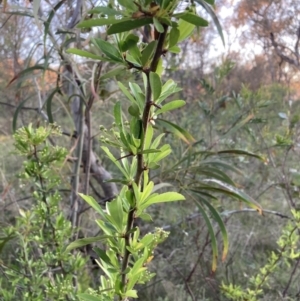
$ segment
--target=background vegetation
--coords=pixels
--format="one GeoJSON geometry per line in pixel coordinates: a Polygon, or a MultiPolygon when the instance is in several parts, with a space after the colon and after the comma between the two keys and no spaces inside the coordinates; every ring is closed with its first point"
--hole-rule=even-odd
{"type": "MultiPolygon", "coordinates": [[[[171,232],[168,239],[157,248],[151,268],[157,274],[148,285],[138,288],[140,300],[298,300],[300,295],[299,243],[296,237],[291,237],[295,224],[297,235],[300,179],[299,160],[299,45],[300,33],[298,16],[300,8],[296,1],[225,1],[216,1],[216,13],[222,25],[226,47],[223,47],[217,28],[212,20],[207,28],[195,31],[181,46],[181,52],[176,56],[167,52],[165,59],[165,79],[174,79],[183,90],[177,92],[178,98],[186,100],[186,106],[167,115],[167,120],[181,127],[185,133],[156,120],[156,126],[165,131],[164,142],[171,145],[173,151],[151,175],[156,187],[167,191],[170,186],[186,195],[186,202],[158,205],[150,209],[154,222],[140,223],[141,231],[146,233],[158,226],[171,232]],[[208,178],[225,178],[229,176],[235,186],[248,195],[263,208],[263,215],[258,215],[255,209],[246,207],[244,203],[234,202],[231,195],[215,189],[214,198],[209,197],[209,202],[217,209],[226,225],[230,242],[228,255],[224,261],[218,258],[216,272],[212,271],[212,240],[207,223],[198,205],[207,192],[201,183],[208,178]],[[262,289],[255,299],[239,294],[238,285],[243,293],[251,289],[262,289]],[[262,267],[272,271],[260,288],[258,276],[265,275],[262,267]],[[281,260],[276,261],[272,254],[278,255],[281,260]]],[[[65,52],[67,48],[80,45],[100,55],[89,43],[91,37],[107,38],[106,33],[98,28],[88,31],[74,27],[80,20],[92,18],[92,13],[87,13],[92,7],[107,5],[106,1],[17,1],[1,1],[2,11],[0,17],[0,159],[1,182],[0,187],[0,249],[1,253],[0,266],[1,300],[67,300],[76,300],[76,294],[72,292],[75,284],[80,291],[98,287],[101,273],[94,261],[97,256],[91,245],[73,252],[73,257],[67,257],[57,249],[57,244],[64,248],[76,238],[95,236],[99,230],[94,225],[95,215],[84,203],[78,203],[80,214],[76,217],[73,211],[76,192],[90,194],[102,205],[118,193],[120,185],[102,180],[118,176],[118,171],[101,150],[101,138],[113,125],[113,105],[122,98],[116,80],[126,85],[130,81],[136,81],[142,85],[142,78],[130,70],[116,70],[104,76],[115,67],[110,63],[95,64],[94,60],[75,57],[65,52]],[[39,159],[42,165],[46,164],[51,177],[44,177],[50,196],[49,207],[54,211],[48,221],[39,219],[48,209],[43,207],[43,195],[34,195],[36,179],[24,176],[24,162],[31,162],[30,152],[16,153],[15,129],[32,124],[34,129],[53,121],[62,128],[63,135],[57,135],[56,129],[33,135],[43,135],[53,147],[66,147],[67,153],[56,148],[54,164],[39,159]],[[82,154],[82,167],[76,170],[76,162],[80,129],[78,110],[79,103],[72,95],[79,95],[77,81],[85,83],[85,101],[92,106],[85,118],[89,122],[91,130],[87,135],[93,138],[92,146],[86,145],[82,154]],[[49,276],[58,265],[61,269],[57,281],[49,276]],[[45,244],[49,247],[50,253],[42,251],[45,244]],[[54,231],[43,233],[44,226],[54,231]],[[49,291],[34,289],[47,286],[49,291]],[[90,165],[90,176],[86,171],[90,165]],[[53,282],[62,284],[59,288],[53,282]]],[[[221,252],[223,241],[218,222],[208,212],[221,252]]],[[[208,10],[198,10],[210,20],[208,10]]]]}

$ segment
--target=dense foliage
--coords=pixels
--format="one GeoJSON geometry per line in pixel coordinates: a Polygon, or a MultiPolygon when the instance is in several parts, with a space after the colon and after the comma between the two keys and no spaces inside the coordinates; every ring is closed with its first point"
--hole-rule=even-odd
{"type": "MultiPolygon", "coordinates": [[[[298,154],[299,112],[297,88],[297,42],[290,52],[285,46],[286,39],[277,37],[280,32],[292,34],[297,32],[287,10],[282,25],[275,19],[277,3],[238,1],[233,19],[221,28],[214,1],[90,1],[68,1],[32,1],[31,6],[4,1],[1,18],[3,34],[1,55],[4,74],[0,69],[0,114],[1,195],[0,266],[1,300],[128,300],[134,298],[145,300],[298,300],[300,292],[299,282],[299,185],[298,154]],[[252,63],[233,52],[212,62],[210,45],[213,31],[223,43],[228,24],[250,26],[249,36],[265,43],[266,51],[255,56],[252,63]],[[274,35],[268,34],[269,25],[274,35]]],[[[224,1],[216,7],[222,13],[224,1]]]]}

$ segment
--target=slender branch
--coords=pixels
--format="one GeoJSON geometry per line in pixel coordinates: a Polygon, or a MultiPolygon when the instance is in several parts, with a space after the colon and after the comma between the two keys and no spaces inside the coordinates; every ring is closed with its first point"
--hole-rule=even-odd
{"type": "Polygon", "coordinates": [[[289,289],[292,282],[292,278],[293,279],[298,268],[300,261],[300,257],[299,259],[298,257],[297,262],[294,267],[289,279],[287,284],[282,294],[283,298],[286,297],[287,292],[289,289]]]}
{"type": "MultiPolygon", "coordinates": [[[[142,118],[143,129],[142,133],[141,142],[140,152],[137,156],[137,170],[135,178],[135,182],[139,187],[140,185],[143,173],[145,169],[143,159],[144,141],[147,131],[150,113],[150,111],[152,104],[152,93],[150,83],[150,71],[155,72],[157,68],[158,64],[160,58],[163,53],[163,48],[168,28],[168,26],[164,24],[164,32],[159,34],[157,45],[154,56],[151,63],[149,70],[145,71],[147,77],[147,81],[145,101],[145,105],[142,118]]],[[[130,251],[126,248],[130,246],[131,236],[130,232],[133,228],[134,224],[134,218],[136,207],[134,204],[129,210],[126,229],[126,232],[124,236],[125,242],[125,250],[123,259],[121,273],[122,271],[122,286],[124,287],[126,284],[126,276],[125,271],[129,263],[130,255],[130,251]]]]}
{"type": "MultiPolygon", "coordinates": [[[[20,109],[26,110],[30,110],[37,111],[38,113],[39,109],[40,108],[30,107],[22,106],[22,108],[20,109]]],[[[8,106],[14,108],[18,107],[17,106],[9,103],[3,102],[0,101],[0,105],[3,105],[8,106]]]]}
{"type": "Polygon", "coordinates": [[[274,47],[277,54],[282,60],[298,68],[299,68],[299,62],[287,56],[280,51],[279,46],[279,45],[275,40],[274,34],[271,31],[270,36],[271,42],[273,47],[274,47]]]}
{"type": "Polygon", "coordinates": [[[82,153],[84,138],[84,134],[83,130],[84,128],[83,107],[83,100],[79,99],[80,104],[79,105],[79,119],[80,117],[79,124],[79,142],[77,146],[77,150],[76,155],[77,159],[74,165],[74,170],[73,174],[74,174],[72,181],[72,190],[73,188],[72,195],[72,202],[71,206],[72,214],[72,226],[73,228],[77,227],[78,223],[79,202],[78,195],[79,189],[80,167],[81,163],[82,153]]]}
{"type": "Polygon", "coordinates": [[[91,160],[92,143],[91,122],[91,109],[93,105],[95,97],[97,97],[97,91],[100,83],[100,77],[102,69],[103,64],[101,62],[96,65],[96,69],[94,73],[92,74],[97,74],[92,79],[92,87],[93,93],[91,93],[90,97],[85,110],[85,119],[87,130],[87,138],[86,136],[87,142],[86,156],[85,169],[85,174],[86,172],[84,187],[84,192],[87,196],[89,193],[90,174],[91,160]]]}

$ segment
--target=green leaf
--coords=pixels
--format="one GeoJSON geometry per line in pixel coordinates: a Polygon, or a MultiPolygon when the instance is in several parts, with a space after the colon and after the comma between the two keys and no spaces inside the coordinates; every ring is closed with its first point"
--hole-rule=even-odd
{"type": "Polygon", "coordinates": [[[139,59],[140,58],[137,58],[128,53],[127,53],[126,57],[126,61],[127,61],[137,67],[141,67],[141,63],[139,59]]]}
{"type": "Polygon", "coordinates": [[[234,149],[230,150],[225,150],[216,152],[216,154],[225,154],[240,155],[252,157],[256,158],[264,162],[266,162],[265,158],[264,158],[261,156],[251,152],[242,150],[234,149]]]}
{"type": "Polygon", "coordinates": [[[162,85],[161,80],[158,74],[154,72],[150,72],[150,84],[153,97],[153,101],[157,100],[161,94],[162,89],[162,85]]]}
{"type": "Polygon", "coordinates": [[[115,24],[114,24],[108,29],[107,34],[109,35],[124,32],[129,31],[134,29],[139,28],[152,23],[152,18],[146,17],[148,18],[136,19],[131,20],[133,19],[127,20],[129,19],[123,20],[125,19],[119,20],[119,22],[115,24]]]}
{"type": "Polygon", "coordinates": [[[160,168],[160,164],[158,164],[154,162],[149,162],[147,166],[149,169],[153,169],[154,170],[160,168]]]}
{"type": "Polygon", "coordinates": [[[28,74],[30,74],[37,70],[43,70],[45,73],[47,70],[53,72],[57,74],[57,70],[52,69],[44,65],[34,65],[36,66],[29,67],[23,70],[13,77],[13,79],[11,79],[7,85],[7,87],[11,85],[14,81],[23,77],[28,74]]]}
{"type": "MultiPolygon", "coordinates": [[[[224,161],[212,159],[205,159],[200,162],[200,166],[205,165],[203,166],[208,165],[214,166],[217,168],[222,168],[226,170],[232,171],[240,175],[243,175],[242,171],[230,163],[224,161]]],[[[212,152],[213,153],[207,153],[207,156],[210,156],[216,154],[212,152]]]]}
{"type": "Polygon", "coordinates": [[[136,100],[134,98],[130,93],[126,87],[120,82],[118,82],[118,85],[121,90],[126,97],[130,100],[132,104],[136,104],[136,100]]]}
{"type": "Polygon", "coordinates": [[[152,149],[147,149],[145,150],[144,150],[140,153],[145,154],[156,153],[160,153],[161,151],[162,150],[152,149]]]}
{"type": "Polygon", "coordinates": [[[123,121],[122,117],[121,102],[119,101],[118,100],[114,107],[114,113],[115,121],[118,127],[122,130],[123,130],[123,121]]]}
{"type": "Polygon", "coordinates": [[[93,249],[100,259],[104,261],[106,263],[111,265],[112,264],[110,259],[108,255],[107,257],[107,252],[106,252],[101,249],[97,247],[94,247],[93,249]]]}
{"type": "Polygon", "coordinates": [[[144,148],[145,150],[149,149],[152,141],[153,135],[153,128],[151,124],[149,124],[147,129],[144,143],[144,148]]]}
{"type": "Polygon", "coordinates": [[[166,128],[177,136],[188,144],[195,142],[195,140],[192,135],[182,128],[175,124],[163,119],[156,119],[156,122],[157,124],[166,128]]]}
{"type": "Polygon", "coordinates": [[[124,296],[134,298],[138,298],[137,291],[135,290],[128,290],[124,295],[124,296]]]}
{"type": "Polygon", "coordinates": [[[180,34],[180,32],[178,28],[176,27],[172,27],[172,28],[169,34],[169,49],[172,48],[172,47],[177,45],[180,34]]]}
{"type": "Polygon", "coordinates": [[[163,86],[162,88],[162,92],[160,97],[159,98],[156,103],[159,104],[168,97],[173,94],[178,92],[182,90],[181,88],[178,88],[176,83],[172,80],[168,80],[163,86]]]}
{"type": "Polygon", "coordinates": [[[204,19],[195,14],[187,12],[181,15],[180,14],[180,19],[181,19],[187,22],[196,26],[204,27],[208,26],[208,22],[204,19]]]}
{"type": "Polygon", "coordinates": [[[118,16],[123,15],[123,13],[122,11],[118,11],[112,8],[105,6],[98,6],[88,11],[88,14],[103,14],[109,16],[118,16]]]}
{"type": "Polygon", "coordinates": [[[132,118],[130,122],[130,133],[133,137],[137,139],[141,139],[142,133],[142,122],[140,118],[138,117],[134,118],[132,118]]]}
{"type": "Polygon", "coordinates": [[[110,217],[110,220],[119,233],[121,234],[123,230],[123,211],[122,202],[120,197],[118,197],[116,198],[110,202],[106,202],[106,206],[107,212],[110,217]]]}
{"type": "Polygon", "coordinates": [[[44,43],[45,45],[46,41],[50,26],[50,24],[57,11],[61,6],[61,5],[65,3],[65,0],[63,0],[59,2],[52,8],[50,13],[49,14],[47,21],[44,22],[44,43]]]}
{"type": "Polygon", "coordinates": [[[100,80],[102,80],[114,77],[117,75],[122,74],[125,72],[126,67],[122,66],[119,66],[115,68],[102,75],[100,78],[100,80]]]}
{"type": "MultiPolygon", "coordinates": [[[[237,123],[225,133],[222,137],[222,139],[223,139],[236,132],[240,129],[246,124],[251,121],[254,117],[254,114],[250,113],[252,114],[250,114],[243,119],[237,123]]],[[[244,116],[240,116],[239,120],[242,117],[244,116]]]]}
{"type": "Polygon", "coordinates": [[[148,222],[152,222],[153,220],[151,216],[149,214],[145,213],[140,213],[138,217],[144,221],[148,222]]]}
{"type": "Polygon", "coordinates": [[[157,163],[158,162],[167,156],[171,153],[171,149],[169,145],[167,143],[160,148],[160,152],[155,154],[150,154],[149,157],[149,162],[157,163]]]}
{"type": "MultiPolygon", "coordinates": [[[[114,24],[120,22],[120,20],[113,17],[109,17],[107,18],[103,18],[91,19],[85,20],[79,23],[76,27],[79,28],[89,28],[99,26],[109,25],[114,24]]],[[[129,18],[125,18],[128,20],[129,20],[129,18]]]]}
{"type": "Polygon", "coordinates": [[[98,213],[103,217],[104,217],[104,213],[102,208],[101,207],[92,196],[90,196],[79,193],[79,196],[84,200],[98,213]]]}
{"type": "Polygon", "coordinates": [[[93,59],[98,60],[103,60],[103,57],[102,57],[98,55],[93,54],[87,51],[74,48],[70,48],[65,51],[68,53],[69,53],[77,55],[84,57],[93,59]]]}
{"type": "MultiPolygon", "coordinates": [[[[221,24],[220,23],[218,18],[213,10],[206,2],[210,3],[209,1],[209,0],[205,0],[206,1],[200,0],[194,0],[197,2],[202,6],[211,17],[212,18],[214,23],[217,28],[219,34],[222,40],[223,44],[224,45],[225,45],[225,41],[223,33],[221,24]]],[[[213,0],[210,0],[211,2],[213,2],[213,0]]]]}
{"type": "Polygon", "coordinates": [[[253,208],[258,211],[259,214],[262,214],[262,209],[258,203],[252,198],[242,191],[223,182],[216,179],[206,179],[202,181],[206,183],[214,183],[222,187],[226,191],[231,193],[232,195],[246,204],[250,207],[253,208]]]}
{"type": "Polygon", "coordinates": [[[169,52],[177,54],[181,52],[181,48],[179,46],[175,45],[167,50],[169,50],[169,52]]]}
{"type": "Polygon", "coordinates": [[[117,0],[118,3],[122,6],[131,11],[135,11],[137,8],[137,6],[132,2],[134,1],[122,0],[117,0]]]}
{"type": "Polygon", "coordinates": [[[209,166],[203,169],[203,166],[199,165],[201,166],[194,168],[196,169],[192,168],[189,170],[193,171],[198,174],[203,175],[208,178],[214,178],[224,182],[230,185],[235,186],[235,184],[231,178],[224,172],[221,170],[220,169],[209,166]]]}
{"type": "Polygon", "coordinates": [[[188,38],[192,33],[195,28],[195,25],[185,21],[182,19],[180,19],[178,23],[178,29],[180,33],[177,44],[184,40],[188,38]]]}
{"type": "Polygon", "coordinates": [[[60,88],[58,87],[56,87],[50,94],[46,100],[46,109],[48,118],[48,122],[50,123],[54,123],[54,120],[52,114],[52,100],[54,96],[57,92],[60,92],[60,88]]]}
{"type": "Polygon", "coordinates": [[[30,99],[32,98],[30,97],[27,98],[20,102],[15,111],[13,116],[12,127],[13,133],[15,133],[17,129],[17,119],[20,111],[26,102],[30,99]]]}
{"type": "Polygon", "coordinates": [[[13,239],[14,237],[15,239],[15,234],[12,233],[10,234],[5,237],[0,237],[0,254],[2,253],[4,246],[5,248],[6,243],[13,239]]]}
{"type": "Polygon", "coordinates": [[[85,293],[81,293],[77,295],[81,300],[88,301],[99,301],[99,297],[93,296],[85,293]]]}
{"type": "Polygon", "coordinates": [[[157,40],[150,42],[145,48],[142,53],[141,62],[144,67],[148,65],[148,64],[152,58],[154,54],[154,52],[157,46],[157,40]]]}
{"type": "Polygon", "coordinates": [[[134,105],[129,106],[128,111],[131,116],[138,117],[140,116],[140,112],[139,108],[137,104],[132,104],[134,105]]]}
{"type": "Polygon", "coordinates": [[[144,203],[144,204],[148,204],[146,205],[149,206],[152,204],[168,202],[185,200],[185,198],[182,194],[175,192],[165,192],[167,193],[158,194],[150,196],[144,203]]]}
{"type": "Polygon", "coordinates": [[[123,58],[118,49],[117,49],[110,43],[106,41],[99,38],[93,38],[92,41],[107,57],[116,62],[124,62],[123,58]]]}
{"type": "Polygon", "coordinates": [[[185,101],[181,100],[175,100],[173,101],[172,101],[166,104],[160,109],[155,112],[157,115],[169,111],[179,108],[185,105],[185,101]]]}
{"type": "Polygon", "coordinates": [[[160,23],[158,19],[154,17],[153,19],[153,23],[157,32],[162,33],[164,32],[164,28],[162,24],[160,23]]]}
{"type": "Polygon", "coordinates": [[[162,57],[160,57],[158,62],[157,67],[155,71],[159,76],[162,76],[162,74],[164,70],[162,57]]]}
{"type": "Polygon", "coordinates": [[[145,96],[142,92],[140,86],[135,83],[133,83],[129,82],[129,86],[131,91],[135,98],[136,99],[135,102],[139,107],[141,112],[144,110],[145,96]]]}
{"type": "Polygon", "coordinates": [[[229,248],[229,242],[228,235],[225,224],[224,223],[220,215],[216,209],[212,206],[210,202],[203,198],[201,200],[204,205],[207,206],[213,217],[218,224],[220,228],[222,236],[223,242],[223,246],[222,261],[224,261],[227,256],[229,248]]]}
{"type": "Polygon", "coordinates": [[[216,236],[214,232],[213,227],[207,214],[202,206],[199,202],[196,202],[196,204],[204,219],[211,239],[211,244],[213,256],[212,265],[212,270],[213,272],[216,270],[217,264],[218,254],[218,250],[216,236]]]}
{"type": "Polygon", "coordinates": [[[104,240],[108,238],[113,238],[112,236],[106,235],[100,235],[102,236],[91,237],[80,239],[77,240],[68,245],[67,249],[66,247],[66,252],[68,252],[74,249],[82,247],[87,245],[90,244],[104,240]]]}
{"type": "Polygon", "coordinates": [[[120,45],[120,49],[122,52],[126,52],[129,49],[137,45],[138,41],[139,41],[139,37],[133,34],[129,34],[125,39],[126,40],[121,41],[120,45]]]}
{"type": "Polygon", "coordinates": [[[105,153],[106,153],[109,158],[123,174],[124,175],[126,179],[130,176],[121,165],[119,162],[113,155],[107,147],[103,146],[100,148],[102,148],[105,153]]]}

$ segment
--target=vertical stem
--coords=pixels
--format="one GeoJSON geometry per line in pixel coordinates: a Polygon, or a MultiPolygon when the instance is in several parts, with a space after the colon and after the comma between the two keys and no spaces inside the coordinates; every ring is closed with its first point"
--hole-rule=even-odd
{"type": "MultiPolygon", "coordinates": [[[[135,183],[140,187],[142,177],[144,170],[144,162],[142,153],[144,149],[144,138],[147,132],[150,113],[150,111],[152,104],[152,94],[150,82],[150,72],[155,72],[157,68],[158,64],[160,58],[163,53],[163,48],[168,28],[168,26],[164,24],[164,32],[159,35],[157,47],[149,69],[146,73],[147,81],[146,88],[145,105],[142,118],[143,132],[140,150],[137,156],[137,172],[135,178],[135,183]]],[[[136,205],[132,205],[130,209],[128,215],[126,230],[125,237],[124,235],[125,243],[125,250],[123,259],[122,264],[122,287],[124,288],[126,284],[127,280],[126,276],[125,271],[129,263],[130,255],[130,251],[126,248],[130,246],[131,238],[130,230],[132,230],[134,222],[134,217],[136,209],[136,205]]]]}
{"type": "Polygon", "coordinates": [[[85,177],[84,190],[84,194],[88,195],[89,193],[90,172],[91,164],[92,139],[91,128],[91,109],[93,105],[94,101],[94,99],[97,95],[98,89],[100,82],[100,77],[102,69],[102,62],[98,63],[100,64],[97,64],[95,72],[92,73],[95,74],[95,78],[93,75],[92,82],[92,92],[85,110],[85,121],[87,129],[87,138],[86,136],[87,141],[86,156],[85,168],[85,172],[86,176],[85,177]]]}
{"type": "Polygon", "coordinates": [[[78,132],[79,142],[77,146],[76,153],[76,155],[77,159],[74,166],[73,176],[72,183],[72,202],[71,206],[72,214],[72,225],[73,229],[77,227],[78,223],[78,214],[79,202],[78,197],[79,185],[80,171],[80,167],[82,156],[83,145],[84,139],[84,131],[83,133],[84,125],[83,104],[83,100],[79,99],[80,103],[79,108],[79,134],[78,132]]]}

